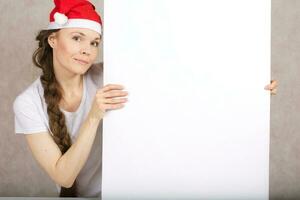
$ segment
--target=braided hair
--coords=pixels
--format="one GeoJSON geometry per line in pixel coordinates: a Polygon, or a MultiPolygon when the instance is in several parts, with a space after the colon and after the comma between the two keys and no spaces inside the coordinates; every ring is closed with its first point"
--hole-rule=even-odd
{"type": "MultiPolygon", "coordinates": [[[[41,30],[36,37],[36,39],[38,42],[38,48],[34,52],[32,58],[34,65],[43,70],[40,78],[42,85],[44,89],[44,98],[47,105],[47,113],[49,117],[49,125],[52,133],[53,133],[52,137],[55,142],[63,154],[69,149],[72,144],[72,142],[69,134],[67,128],[65,121],[65,116],[59,108],[59,103],[62,97],[62,91],[60,86],[55,76],[53,65],[53,51],[51,47],[48,42],[48,37],[53,33],[59,31],[59,29],[54,30],[41,30]]],[[[61,187],[60,197],[77,197],[76,184],[76,179],[71,188],[61,187]]]]}

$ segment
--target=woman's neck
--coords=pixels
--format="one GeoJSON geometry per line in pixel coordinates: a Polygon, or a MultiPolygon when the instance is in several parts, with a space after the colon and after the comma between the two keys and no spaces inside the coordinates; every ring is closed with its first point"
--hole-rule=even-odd
{"type": "Polygon", "coordinates": [[[67,111],[72,112],[76,111],[78,108],[80,104],[82,98],[83,92],[83,77],[80,75],[78,75],[70,79],[57,80],[59,83],[61,87],[62,92],[62,97],[59,103],[60,107],[67,111]]]}
{"type": "Polygon", "coordinates": [[[56,79],[58,82],[60,86],[62,91],[62,95],[66,97],[72,97],[75,95],[81,94],[83,83],[83,75],[71,73],[72,72],[68,71],[62,67],[59,68],[59,70],[55,67],[54,66],[54,71],[56,79]]]}

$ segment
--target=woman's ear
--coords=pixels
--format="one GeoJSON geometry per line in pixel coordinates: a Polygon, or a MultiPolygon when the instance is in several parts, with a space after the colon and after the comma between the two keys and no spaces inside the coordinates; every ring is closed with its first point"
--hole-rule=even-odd
{"type": "Polygon", "coordinates": [[[56,33],[51,33],[48,37],[48,44],[53,48],[55,48],[56,44],[56,40],[57,38],[56,33]]]}

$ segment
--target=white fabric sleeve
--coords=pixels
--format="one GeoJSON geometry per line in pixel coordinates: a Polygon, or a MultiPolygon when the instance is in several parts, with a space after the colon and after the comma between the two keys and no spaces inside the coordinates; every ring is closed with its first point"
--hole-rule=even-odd
{"type": "Polygon", "coordinates": [[[39,113],[38,109],[38,105],[34,104],[33,100],[28,96],[26,95],[21,95],[16,98],[13,104],[13,108],[15,116],[14,118],[15,124],[15,133],[19,133],[28,134],[42,132],[47,132],[48,130],[45,124],[44,124],[42,116],[39,113]]]}

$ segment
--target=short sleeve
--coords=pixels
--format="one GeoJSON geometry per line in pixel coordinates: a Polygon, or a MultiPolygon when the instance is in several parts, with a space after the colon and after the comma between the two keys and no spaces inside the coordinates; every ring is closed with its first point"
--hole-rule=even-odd
{"type": "Polygon", "coordinates": [[[48,131],[48,130],[44,122],[42,117],[39,112],[38,107],[39,105],[35,104],[33,100],[30,96],[26,95],[22,94],[24,95],[19,95],[15,100],[13,104],[14,116],[15,129],[15,133],[19,133],[28,134],[33,133],[44,132],[48,131]]]}

